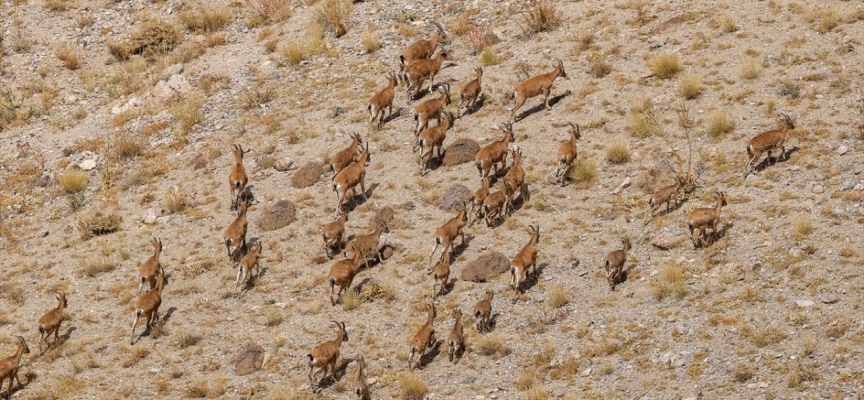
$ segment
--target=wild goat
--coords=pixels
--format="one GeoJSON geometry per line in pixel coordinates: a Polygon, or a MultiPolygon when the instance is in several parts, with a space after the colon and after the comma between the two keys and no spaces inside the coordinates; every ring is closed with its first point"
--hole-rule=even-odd
{"type": "Polygon", "coordinates": [[[365,367],[365,357],[361,354],[357,359],[357,366],[358,366],[354,381],[354,392],[358,399],[363,400],[370,400],[370,394],[364,371],[365,367]]]}
{"type": "Polygon", "coordinates": [[[557,77],[568,78],[561,59],[555,59],[555,63],[551,72],[534,76],[516,85],[514,91],[515,105],[510,111],[510,123],[514,122],[516,111],[523,106],[526,100],[534,97],[542,93],[544,96],[545,109],[550,109],[549,102],[549,97],[554,81],[557,77]]]}
{"type": "Polygon", "coordinates": [[[248,178],[243,163],[243,158],[244,154],[248,153],[248,149],[244,151],[240,145],[234,144],[234,155],[235,161],[229,176],[229,181],[232,198],[231,210],[236,210],[237,207],[243,193],[248,182],[248,178]]]}
{"type": "Polygon", "coordinates": [[[511,262],[510,275],[511,273],[511,285],[514,295],[518,294],[521,283],[527,279],[528,271],[532,269],[536,275],[537,253],[537,247],[540,236],[539,226],[537,227],[529,225],[530,235],[529,242],[516,254],[511,262]]]}
{"type": "Polygon", "coordinates": [[[14,355],[1,360],[0,361],[0,392],[2,392],[3,384],[8,377],[9,381],[9,386],[7,392],[7,400],[11,400],[11,392],[15,381],[18,381],[19,387],[23,387],[18,376],[18,372],[22,355],[31,353],[23,337],[17,335],[18,342],[16,351],[14,355]]]}
{"type": "Polygon", "coordinates": [[[478,151],[475,157],[475,164],[481,177],[487,177],[494,166],[494,175],[497,175],[499,162],[502,166],[506,165],[506,161],[509,144],[514,141],[514,136],[511,124],[503,124],[501,128],[504,134],[502,138],[486,145],[478,151]]]}
{"type": "Polygon", "coordinates": [[[162,266],[159,259],[163,246],[160,239],[153,238],[152,242],[153,248],[153,255],[143,263],[139,263],[139,276],[140,282],[138,294],[140,296],[145,283],[149,282],[150,289],[154,288],[156,283],[156,275],[162,266]]]}
{"type": "Polygon", "coordinates": [[[160,269],[160,271],[157,275],[157,286],[146,293],[137,300],[135,308],[135,318],[132,329],[130,344],[135,344],[135,338],[134,333],[142,313],[146,318],[145,328],[145,333],[149,331],[155,322],[159,319],[158,310],[162,302],[161,295],[164,286],[167,285],[170,275],[166,275],[164,270],[160,269]]]}
{"type": "Polygon", "coordinates": [[[335,220],[325,225],[322,230],[322,235],[324,242],[325,253],[327,257],[332,259],[333,254],[338,253],[338,251],[342,249],[343,243],[343,238],[345,230],[345,223],[348,219],[348,214],[342,214],[335,220]],[[337,252],[331,253],[334,248],[337,252]]]}
{"type": "Polygon", "coordinates": [[[467,83],[462,89],[460,95],[460,102],[457,108],[459,118],[463,115],[461,112],[462,107],[466,106],[466,113],[474,108],[481,92],[481,81],[483,73],[482,67],[477,67],[475,70],[475,79],[467,83]]]}
{"type": "Polygon", "coordinates": [[[332,156],[329,161],[329,168],[332,174],[331,177],[331,183],[336,175],[348,166],[359,159],[362,149],[362,145],[363,141],[358,133],[352,132],[350,135],[352,142],[348,147],[340,151],[332,156]]]}
{"type": "Polygon", "coordinates": [[[785,148],[784,143],[787,137],[789,130],[795,129],[795,119],[791,118],[786,114],[780,113],[779,116],[781,123],[780,128],[764,132],[759,134],[748,141],[747,149],[748,157],[745,167],[745,178],[751,172],[756,173],[753,169],[753,164],[761,158],[762,154],[767,153],[767,161],[771,164],[772,155],[773,151],[779,149],[780,151],[779,159],[786,157],[785,148]]]}
{"type": "Polygon", "coordinates": [[[454,319],[454,324],[448,336],[447,345],[448,343],[448,360],[455,363],[457,355],[461,357],[465,350],[464,335],[464,329],[461,321],[462,311],[458,308],[452,310],[452,316],[454,319]]]}
{"type": "Polygon", "coordinates": [[[238,270],[235,284],[236,286],[236,294],[239,294],[242,290],[243,286],[245,286],[252,277],[252,269],[256,269],[256,273],[260,278],[260,266],[259,262],[262,249],[262,244],[260,241],[256,241],[250,249],[248,253],[242,258],[238,264],[238,270]]]}
{"type": "Polygon", "coordinates": [[[524,181],[525,175],[522,165],[522,160],[523,154],[520,148],[518,147],[511,150],[513,161],[513,163],[503,179],[503,183],[508,189],[509,195],[508,202],[511,206],[515,201],[516,196],[518,195],[523,203],[525,202],[527,196],[527,192],[524,181]]]}
{"type": "Polygon", "coordinates": [[[390,71],[388,74],[388,85],[382,89],[370,98],[368,102],[367,109],[370,115],[370,123],[374,122],[377,118],[377,129],[381,130],[383,126],[385,117],[384,110],[388,109],[387,119],[392,116],[393,102],[395,95],[395,87],[398,86],[398,76],[390,71]]]}
{"type": "Polygon", "coordinates": [[[330,290],[329,297],[331,302],[331,306],[335,306],[338,298],[343,291],[349,290],[354,278],[358,272],[359,264],[359,253],[354,253],[353,258],[346,258],[338,261],[333,264],[330,269],[327,280],[329,284],[330,290]],[[334,291],[337,286],[340,288],[335,293],[337,298],[333,299],[334,291]]]}
{"type": "Polygon", "coordinates": [[[435,25],[438,30],[438,32],[432,35],[429,39],[419,40],[416,41],[407,47],[400,56],[400,68],[404,69],[408,65],[417,60],[430,58],[431,56],[439,45],[446,45],[451,43],[441,25],[434,21],[430,22],[435,25]]]}
{"type": "Polygon", "coordinates": [[[310,369],[308,375],[311,386],[315,376],[322,372],[324,373],[319,384],[327,377],[328,369],[334,383],[336,380],[335,376],[336,364],[339,357],[341,345],[343,341],[348,341],[349,339],[344,322],[331,321],[337,325],[338,329],[336,336],[333,340],[324,342],[314,347],[307,355],[310,369]],[[313,374],[314,368],[319,369],[313,374]]]}
{"type": "Polygon", "coordinates": [[[425,306],[428,313],[426,322],[419,329],[410,341],[410,353],[408,361],[409,369],[412,370],[416,367],[422,366],[422,359],[428,346],[434,346],[436,341],[435,336],[435,331],[433,326],[436,313],[434,304],[427,304],[425,306]],[[417,362],[414,364],[411,363],[416,354],[417,356],[417,362]]]}
{"type": "Polygon", "coordinates": [[[419,92],[427,79],[430,81],[430,91],[434,86],[434,78],[440,70],[444,59],[449,58],[449,54],[445,49],[441,48],[432,59],[419,59],[412,62],[404,68],[403,77],[403,81],[406,82],[406,94],[411,93],[413,88],[413,94],[408,96],[409,101],[413,100],[419,92]]]}
{"type": "Polygon", "coordinates": [[[434,268],[429,270],[428,274],[433,276],[433,289],[432,298],[434,299],[439,294],[443,295],[448,283],[450,271],[450,257],[446,254],[441,261],[434,268]],[[441,281],[440,287],[436,290],[439,281],[441,281]]]}
{"type": "Polygon", "coordinates": [[[494,292],[491,290],[486,290],[484,298],[476,303],[473,307],[473,312],[476,322],[476,327],[478,334],[488,330],[492,313],[492,300],[494,296],[494,292]]]}
{"type": "Polygon", "coordinates": [[[356,185],[360,185],[364,201],[366,198],[365,183],[366,167],[369,165],[371,158],[367,142],[365,150],[361,152],[358,160],[346,167],[334,176],[332,180],[332,186],[338,197],[336,210],[337,216],[342,213],[343,204],[348,190],[350,189],[352,193],[352,197],[356,196],[356,185]]]}
{"type": "Polygon", "coordinates": [[[502,184],[503,188],[488,195],[484,200],[482,210],[487,226],[492,226],[492,221],[504,220],[510,211],[511,205],[508,200],[511,196],[508,185],[502,184]]]}
{"type": "Polygon", "coordinates": [[[684,184],[682,177],[676,175],[676,181],[671,185],[662,188],[653,193],[649,199],[648,204],[649,208],[648,215],[649,218],[653,217],[655,212],[662,204],[666,203],[666,213],[670,212],[670,203],[674,202],[677,208],[678,202],[677,194],[684,184]]]}
{"type": "Polygon", "coordinates": [[[65,293],[57,292],[55,296],[58,301],[57,307],[49,311],[38,320],[38,329],[40,333],[40,340],[39,345],[40,353],[43,352],[42,347],[42,343],[47,341],[51,334],[54,333],[54,340],[52,344],[56,344],[58,337],[60,327],[65,317],[64,311],[67,306],[67,301],[65,293]]]}
{"type": "Polygon", "coordinates": [[[465,245],[465,238],[463,229],[467,221],[467,211],[464,201],[457,205],[458,212],[456,216],[449,220],[435,231],[435,245],[430,253],[429,260],[430,267],[432,262],[432,257],[439,246],[442,246],[441,260],[446,257],[448,249],[455,258],[455,254],[453,251],[452,244],[455,240],[457,236],[461,237],[461,244],[465,245]]]}
{"type": "Polygon", "coordinates": [[[241,248],[246,248],[246,238],[248,223],[246,216],[248,205],[248,201],[243,200],[238,206],[238,215],[226,228],[223,234],[223,238],[227,249],[229,259],[238,263],[236,255],[240,253],[239,252],[241,248]],[[234,251],[232,253],[232,246],[234,247],[234,251]]]}
{"type": "MultiPolygon", "coordinates": [[[[415,136],[420,134],[421,131],[428,128],[429,120],[436,118],[439,127],[441,125],[442,115],[446,106],[451,104],[450,85],[445,83],[437,89],[442,95],[438,98],[429,99],[424,101],[415,107],[414,122],[415,120],[415,136]]],[[[451,115],[450,120],[454,121],[451,115]]]]}
{"type": "Polygon", "coordinates": [[[454,119],[452,114],[445,112],[443,123],[436,127],[425,129],[418,134],[416,143],[412,148],[413,151],[420,151],[421,172],[420,175],[423,176],[428,172],[429,164],[433,156],[433,152],[437,147],[437,156],[439,160],[443,160],[442,150],[444,141],[446,138],[446,133],[453,125],[454,119]]]}
{"type": "Polygon", "coordinates": [[[615,286],[626,279],[626,275],[625,266],[627,253],[631,248],[631,244],[629,238],[623,238],[622,241],[623,249],[610,252],[607,256],[605,262],[605,270],[607,275],[607,279],[611,290],[614,290],[615,286]]]}
{"type": "Polygon", "coordinates": [[[490,191],[490,177],[483,177],[481,180],[481,187],[475,191],[472,197],[469,213],[471,217],[468,226],[470,227],[482,214],[484,202],[490,191]]]}
{"type": "Polygon", "coordinates": [[[358,257],[358,265],[361,260],[366,269],[371,271],[369,265],[370,256],[374,256],[373,258],[379,263],[383,263],[384,259],[383,252],[384,249],[381,240],[382,233],[390,233],[389,227],[385,224],[379,223],[371,233],[358,235],[347,245],[344,253],[345,257],[350,258],[358,257]]]}
{"type": "Polygon", "coordinates": [[[720,223],[720,213],[723,206],[727,205],[725,197],[723,193],[719,191],[715,191],[713,195],[715,199],[715,206],[712,208],[697,208],[690,212],[687,224],[694,247],[697,247],[697,238],[699,244],[704,244],[707,237],[709,228],[712,232],[712,236],[716,235],[718,227],[720,223]],[[694,239],[694,230],[697,236],[694,239]]]}
{"type": "Polygon", "coordinates": [[[562,141],[557,152],[558,166],[555,172],[555,176],[563,187],[566,181],[568,172],[577,158],[577,141],[581,136],[579,124],[569,123],[571,127],[569,140],[562,141]]]}

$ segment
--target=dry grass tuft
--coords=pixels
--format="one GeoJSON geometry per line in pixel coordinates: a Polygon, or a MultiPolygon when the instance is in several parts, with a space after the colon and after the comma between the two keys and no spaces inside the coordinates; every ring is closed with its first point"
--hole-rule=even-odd
{"type": "Polygon", "coordinates": [[[133,32],[130,37],[131,41],[129,54],[140,54],[145,57],[153,57],[168,53],[178,46],[182,41],[181,34],[175,26],[167,22],[151,20],[146,22],[133,32]]]}
{"type": "Polygon", "coordinates": [[[49,11],[58,12],[65,11],[69,10],[69,5],[67,0],[46,0],[43,4],[43,8],[49,11]]]}
{"type": "Polygon", "coordinates": [[[220,29],[230,22],[232,16],[232,12],[228,7],[207,5],[198,5],[198,6],[180,13],[179,18],[185,27],[191,31],[197,33],[210,32],[214,32],[220,29]]]}
{"type": "Polygon", "coordinates": [[[752,80],[758,78],[761,73],[762,69],[762,63],[758,59],[751,57],[747,57],[741,65],[741,75],[743,79],[752,80]]]}
{"type": "Polygon", "coordinates": [[[140,155],[143,151],[143,145],[141,141],[129,134],[126,134],[116,138],[113,144],[112,153],[113,156],[118,159],[130,159],[140,155]]]}
{"type": "Polygon", "coordinates": [[[185,210],[189,205],[187,197],[183,191],[179,188],[175,186],[168,191],[163,199],[163,205],[166,210],[173,214],[179,213],[185,210]]]}
{"type": "Polygon", "coordinates": [[[169,113],[178,121],[183,132],[187,133],[191,131],[194,126],[205,120],[201,108],[206,101],[206,98],[196,93],[194,93],[186,98],[176,98],[169,109],[169,113]]]}
{"type": "Polygon", "coordinates": [[[428,392],[428,388],[418,374],[414,373],[403,373],[399,379],[399,383],[401,391],[401,398],[405,400],[422,400],[428,392]]]}
{"type": "Polygon", "coordinates": [[[739,26],[737,24],[735,20],[732,16],[727,14],[722,17],[719,22],[720,27],[724,33],[733,33],[739,30],[739,26]]]}
{"type": "Polygon", "coordinates": [[[79,268],[76,272],[77,277],[86,277],[93,278],[104,273],[110,272],[116,269],[116,265],[100,260],[89,258],[79,260],[79,268]]]}
{"type": "Polygon", "coordinates": [[[286,60],[290,65],[295,66],[299,65],[302,60],[305,59],[308,54],[307,48],[301,43],[297,41],[292,41],[279,48],[279,52],[286,60]]]}
{"type": "Polygon", "coordinates": [[[245,0],[246,4],[255,11],[255,16],[246,24],[250,27],[258,26],[263,23],[277,23],[287,20],[290,16],[290,8],[291,2],[288,0],[245,0]]]}
{"type": "Polygon", "coordinates": [[[683,68],[681,64],[680,58],[677,54],[667,53],[657,55],[651,58],[647,61],[647,65],[650,71],[656,76],[663,79],[670,79],[680,72],[683,68]]]}
{"type": "Polygon", "coordinates": [[[342,0],[325,0],[321,3],[312,12],[314,21],[320,25],[329,28],[334,34],[338,38],[346,34],[350,26],[349,20],[353,11],[353,3],[342,0]]]}
{"type": "Polygon", "coordinates": [[[627,118],[625,129],[634,136],[640,138],[646,138],[654,135],[658,128],[653,117],[654,110],[652,101],[647,98],[638,98],[630,101],[630,111],[627,118]]]}
{"type": "Polygon", "coordinates": [[[525,4],[525,10],[522,19],[524,26],[522,26],[523,36],[527,37],[536,33],[553,30],[563,24],[563,18],[562,13],[558,10],[555,2],[551,0],[528,0],[525,4]]]}
{"type": "Polygon", "coordinates": [[[582,158],[578,158],[569,171],[569,176],[572,181],[577,184],[577,187],[584,189],[590,188],[596,182],[596,164],[593,162],[582,158]]]}
{"type": "Polygon", "coordinates": [[[58,184],[66,193],[71,194],[83,191],[86,187],[87,183],[87,176],[81,170],[68,170],[59,176],[57,180],[58,184]]]}
{"type": "Polygon", "coordinates": [[[732,119],[731,113],[725,109],[717,109],[710,112],[704,117],[704,121],[707,133],[713,138],[719,138],[731,132],[735,129],[735,125],[732,119]]]}
{"type": "Polygon", "coordinates": [[[490,47],[485,47],[480,56],[480,64],[483,66],[490,66],[500,64],[501,60],[499,55],[490,47]]]}
{"type": "Polygon", "coordinates": [[[631,160],[631,151],[627,142],[621,139],[617,139],[610,141],[606,148],[606,160],[613,164],[625,164],[631,160]]]}
{"type": "Polygon", "coordinates": [[[122,217],[115,214],[110,214],[106,215],[101,212],[97,212],[93,215],[79,220],[79,229],[81,230],[82,238],[87,239],[93,236],[105,235],[120,230],[120,225],[122,222],[122,217]]]}
{"type": "Polygon", "coordinates": [[[547,301],[552,308],[559,308],[564,306],[569,303],[569,297],[567,292],[565,288],[561,284],[557,284],[547,291],[546,296],[547,301]]]}
{"type": "Polygon", "coordinates": [[[485,356],[491,356],[497,359],[507,356],[510,352],[504,343],[503,339],[497,334],[481,335],[477,340],[475,347],[478,353],[485,356]]]}
{"type": "Polygon", "coordinates": [[[612,65],[605,61],[605,57],[602,53],[598,52],[591,52],[586,58],[589,64],[589,73],[593,76],[597,78],[601,78],[606,76],[612,72],[612,65]]]}
{"type": "Polygon", "coordinates": [[[816,31],[823,34],[831,31],[840,24],[842,19],[840,14],[835,7],[823,7],[818,10],[818,21],[816,27],[816,31]]]}
{"type": "Polygon", "coordinates": [[[690,73],[684,75],[680,77],[678,82],[681,94],[687,99],[692,99],[698,96],[702,91],[702,81],[703,79],[701,75],[696,73],[690,73]]]}
{"type": "Polygon", "coordinates": [[[79,56],[74,46],[69,44],[64,44],[55,49],[55,55],[59,60],[63,61],[65,68],[71,70],[75,70],[79,69],[81,65],[81,61],[79,56]]]}
{"type": "Polygon", "coordinates": [[[800,241],[806,239],[812,233],[813,229],[813,225],[809,218],[803,216],[799,216],[793,219],[793,237],[796,241],[800,241]]]}
{"type": "Polygon", "coordinates": [[[663,268],[657,279],[652,285],[653,294],[656,300],[660,301],[669,296],[673,296],[679,300],[684,298],[687,293],[687,285],[686,281],[687,270],[686,266],[679,264],[666,264],[663,268]]]}
{"type": "Polygon", "coordinates": [[[360,38],[361,43],[365,48],[367,53],[373,53],[381,48],[381,41],[373,25],[369,25],[365,31],[361,33],[360,38]]]}

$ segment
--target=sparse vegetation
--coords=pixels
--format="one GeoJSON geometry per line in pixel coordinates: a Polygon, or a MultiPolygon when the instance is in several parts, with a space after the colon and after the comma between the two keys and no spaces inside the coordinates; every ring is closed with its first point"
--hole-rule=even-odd
{"type": "Polygon", "coordinates": [[[741,65],[741,75],[744,79],[751,80],[758,78],[761,73],[762,69],[762,65],[760,61],[751,57],[749,57],[744,59],[743,63],[741,65]]]}
{"type": "Polygon", "coordinates": [[[704,121],[707,133],[713,138],[717,138],[725,135],[733,131],[735,127],[735,125],[728,110],[724,109],[718,109],[710,112],[705,116],[704,121]]]}
{"type": "Polygon", "coordinates": [[[686,281],[688,271],[685,265],[673,263],[668,263],[663,266],[657,278],[652,284],[652,288],[653,294],[656,300],[661,301],[666,298],[671,296],[679,300],[684,298],[687,294],[687,285],[686,281]]]}
{"type": "Polygon", "coordinates": [[[527,0],[525,4],[525,10],[522,15],[523,31],[523,35],[528,36],[536,33],[553,30],[560,26],[563,22],[563,16],[554,1],[550,0],[527,0]]]}
{"type": "Polygon", "coordinates": [[[381,48],[381,42],[376,30],[373,26],[368,26],[366,30],[361,34],[360,39],[367,53],[373,53],[381,48]]]}
{"type": "Polygon", "coordinates": [[[59,176],[57,182],[61,189],[68,194],[72,194],[83,191],[86,187],[87,183],[87,177],[82,171],[73,169],[72,170],[68,170],[59,176]]]}
{"type": "Polygon", "coordinates": [[[559,308],[564,306],[569,303],[569,297],[567,292],[563,285],[557,284],[547,291],[546,295],[546,299],[549,304],[552,308],[559,308]]]}
{"type": "Polygon", "coordinates": [[[580,188],[586,189],[592,187],[596,180],[596,164],[593,162],[580,157],[576,161],[571,168],[569,175],[571,180],[580,188]]]}
{"type": "Polygon", "coordinates": [[[598,52],[591,52],[586,58],[589,64],[589,73],[596,78],[601,78],[606,76],[610,74],[612,70],[612,65],[606,61],[605,57],[602,53],[598,52]]]}
{"type": "Polygon", "coordinates": [[[483,66],[490,66],[499,64],[501,62],[500,58],[496,52],[490,47],[486,47],[482,52],[480,58],[480,64],[483,66]]]}
{"type": "Polygon", "coordinates": [[[657,77],[663,79],[670,79],[679,73],[682,69],[680,58],[677,54],[671,53],[664,53],[652,57],[648,59],[647,64],[650,71],[657,77]]]}
{"type": "Polygon", "coordinates": [[[422,400],[429,390],[429,389],[417,373],[403,373],[399,379],[399,383],[401,390],[401,398],[405,400],[422,400]]]}
{"type": "Polygon", "coordinates": [[[74,46],[70,44],[63,44],[58,47],[55,51],[55,55],[59,60],[63,61],[65,67],[70,70],[76,70],[80,68],[81,64],[81,60],[74,46]]]}
{"type": "Polygon", "coordinates": [[[681,94],[687,99],[692,99],[698,96],[702,91],[702,76],[695,73],[687,74],[680,77],[678,82],[681,94]]]}
{"type": "Polygon", "coordinates": [[[206,6],[202,5],[198,5],[179,14],[179,18],[185,27],[191,31],[201,33],[214,32],[224,27],[231,19],[231,11],[228,7],[209,5],[206,6]]]}
{"type": "Polygon", "coordinates": [[[618,139],[610,141],[606,148],[606,160],[613,164],[625,164],[631,160],[631,151],[628,144],[624,140],[618,139]]]}
{"type": "Polygon", "coordinates": [[[312,12],[316,23],[327,28],[338,38],[347,33],[350,27],[350,19],[353,9],[352,3],[347,1],[339,0],[323,0],[312,12]]]}

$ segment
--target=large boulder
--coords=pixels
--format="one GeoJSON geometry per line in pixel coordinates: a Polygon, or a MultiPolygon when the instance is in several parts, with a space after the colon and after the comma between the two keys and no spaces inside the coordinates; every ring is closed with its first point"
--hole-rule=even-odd
{"type": "Polygon", "coordinates": [[[439,204],[442,209],[449,210],[454,206],[463,201],[467,203],[469,198],[473,195],[472,191],[462,184],[452,184],[441,196],[439,204]]]}
{"type": "Polygon", "coordinates": [[[235,367],[235,372],[237,376],[242,376],[251,374],[257,371],[263,366],[265,357],[264,349],[260,346],[254,343],[248,343],[244,349],[234,357],[235,367]]]}
{"type": "Polygon", "coordinates": [[[474,161],[476,154],[479,152],[480,148],[479,144],[474,140],[465,138],[461,138],[453,142],[451,145],[446,148],[443,161],[443,166],[453,166],[468,162],[474,161]]]}
{"type": "Polygon", "coordinates": [[[324,168],[324,164],[319,161],[310,161],[298,169],[293,175],[291,179],[292,185],[296,188],[303,188],[314,185],[319,180],[324,168]]]}
{"type": "Polygon", "coordinates": [[[391,224],[395,216],[393,208],[386,206],[379,209],[370,219],[368,225],[370,229],[376,229],[380,223],[388,227],[391,224]]]}
{"type": "Polygon", "coordinates": [[[504,254],[497,252],[487,252],[476,259],[468,263],[462,270],[461,279],[466,281],[481,282],[486,282],[503,273],[508,271],[510,267],[510,261],[504,254]]]}
{"type": "Polygon", "coordinates": [[[296,216],[296,212],[294,204],[287,200],[280,200],[265,209],[258,219],[257,223],[259,228],[264,231],[270,231],[282,228],[288,225],[294,221],[296,216]]]}

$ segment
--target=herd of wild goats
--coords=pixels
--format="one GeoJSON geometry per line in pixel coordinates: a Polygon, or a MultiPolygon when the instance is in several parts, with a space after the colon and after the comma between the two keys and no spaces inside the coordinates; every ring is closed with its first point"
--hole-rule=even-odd
{"type": "MultiPolygon", "coordinates": [[[[426,304],[427,320],[410,340],[409,370],[421,365],[426,348],[436,343],[434,321],[436,314],[434,298],[443,293],[448,283],[453,243],[458,235],[464,245],[464,227],[482,218],[490,225],[510,214],[518,196],[523,202],[527,192],[522,164],[522,151],[517,147],[509,148],[513,138],[512,126],[517,111],[529,99],[543,94],[545,108],[550,110],[549,97],[555,78],[568,78],[562,61],[556,59],[551,72],[534,76],[517,84],[512,91],[516,102],[510,110],[509,121],[502,125],[502,137],[480,149],[475,158],[482,185],[470,199],[470,206],[460,202],[457,215],[439,227],[434,234],[435,244],[429,256],[430,268],[438,247],[442,248],[436,264],[428,273],[434,277],[432,302],[426,304]],[[499,171],[506,167],[508,152],[514,160],[502,179],[498,179],[499,171]],[[493,181],[501,181],[501,189],[492,193],[493,181]]],[[[348,291],[362,263],[368,270],[370,260],[383,260],[380,238],[389,228],[382,223],[369,234],[357,235],[346,246],[343,239],[348,213],[344,208],[348,191],[355,197],[358,184],[365,199],[365,174],[371,155],[359,134],[352,133],[350,146],[329,158],[332,188],[337,193],[336,220],[325,225],[322,230],[325,252],[331,258],[344,249],[344,259],[335,262],[329,270],[330,302],[335,305],[342,291],[348,291]]],[[[370,124],[376,124],[379,131],[392,115],[395,87],[402,81],[411,102],[420,93],[425,81],[429,81],[428,93],[435,91],[434,79],[449,54],[444,48],[450,41],[440,24],[432,22],[439,30],[428,39],[415,41],[400,54],[400,74],[389,73],[387,86],[369,99],[370,124]]],[[[446,133],[456,119],[474,110],[480,97],[483,68],[477,67],[474,79],[462,87],[456,116],[444,109],[451,104],[450,86],[445,83],[438,86],[439,97],[425,100],[415,107],[414,152],[419,151],[422,176],[427,173],[434,152],[440,160],[446,133]],[[437,120],[437,127],[427,127],[431,119],[437,120]]],[[[246,212],[251,198],[247,190],[248,178],[243,165],[243,155],[249,151],[234,144],[235,161],[229,177],[232,210],[237,210],[237,216],[224,231],[223,237],[229,257],[237,266],[236,291],[238,296],[251,277],[253,267],[260,274],[258,262],[263,248],[259,240],[248,249],[246,242],[247,226],[246,212]]],[[[136,302],[131,344],[136,341],[135,330],[142,315],[146,318],[145,335],[158,318],[162,290],[170,278],[159,261],[162,245],[161,240],[153,239],[153,255],[139,266],[139,298],[136,302]],[[149,290],[141,296],[145,284],[149,284],[149,290]]],[[[790,129],[794,129],[794,118],[780,113],[781,128],[759,134],[748,142],[745,178],[754,168],[754,163],[767,153],[767,162],[771,162],[773,151],[780,150],[780,157],[786,156],[784,142],[790,129]]],[[[329,376],[335,381],[335,371],[341,343],[348,340],[345,323],[334,321],[338,328],[335,339],[321,343],[308,353],[309,377],[312,386],[316,375],[323,374],[320,383],[329,376]]],[[[716,203],[712,208],[696,208],[687,216],[687,226],[695,247],[701,245],[716,235],[721,209],[726,203],[724,194],[718,190],[714,195],[716,203]]],[[[530,226],[529,242],[511,259],[510,287],[516,295],[531,269],[536,270],[540,226],[530,226]]],[[[557,154],[556,182],[564,186],[577,155],[576,141],[580,138],[579,125],[570,123],[569,139],[561,142],[557,154]]],[[[622,241],[623,248],[609,253],[604,262],[608,283],[612,289],[626,279],[625,261],[632,244],[626,236],[622,241]]],[[[55,343],[67,303],[65,293],[56,293],[58,305],[39,319],[40,351],[53,332],[55,343]]],[[[23,337],[19,336],[16,354],[0,361],[0,392],[7,377],[10,382],[6,395],[9,399],[22,354],[30,353],[23,337]]],[[[455,321],[446,341],[450,361],[455,362],[465,348],[460,308],[451,310],[455,321]]],[[[683,183],[679,174],[676,183],[655,192],[648,201],[648,218],[665,202],[668,213],[672,202],[676,202],[683,183]]],[[[489,329],[494,292],[488,289],[472,309],[478,333],[489,329]]],[[[365,362],[362,355],[356,358],[359,365],[354,382],[356,394],[361,398],[370,398],[364,374],[365,362]]]]}

